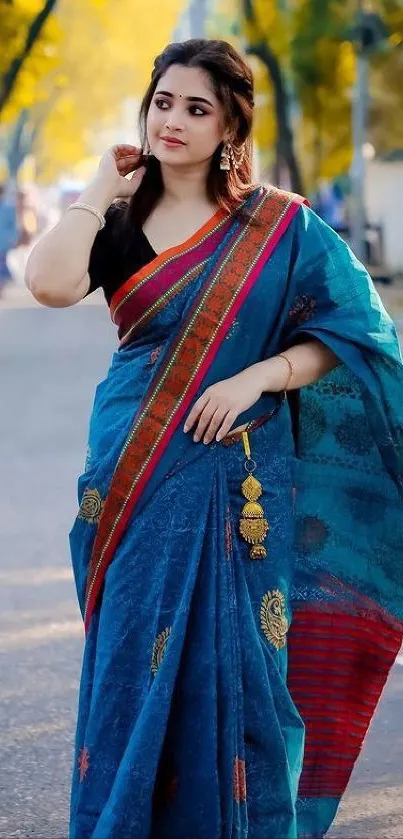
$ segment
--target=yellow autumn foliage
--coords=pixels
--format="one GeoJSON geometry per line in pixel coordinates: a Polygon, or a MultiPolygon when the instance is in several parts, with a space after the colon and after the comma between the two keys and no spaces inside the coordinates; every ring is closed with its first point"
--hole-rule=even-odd
{"type": "MultiPolygon", "coordinates": [[[[337,3],[324,0],[320,3],[309,0],[239,0],[218,0],[221,9],[238,21],[240,47],[253,46],[261,41],[266,42],[279,61],[288,91],[293,98],[291,116],[296,145],[306,187],[312,189],[319,178],[333,178],[348,171],[352,158],[351,107],[356,71],[355,47],[348,38],[348,32],[352,30],[357,10],[356,0],[337,3]],[[249,20],[248,7],[253,9],[253,20],[249,20]]],[[[371,57],[369,139],[380,153],[403,145],[403,120],[395,118],[403,109],[403,8],[401,0],[372,0],[370,10],[379,14],[389,30],[388,43],[380,54],[371,57]]],[[[273,104],[273,90],[267,71],[258,61],[252,60],[256,86],[256,101],[255,138],[263,154],[265,164],[272,159],[277,133],[273,104]]]]}
{"type": "MultiPolygon", "coordinates": [[[[44,32],[23,67],[11,99],[3,113],[3,127],[11,129],[22,108],[29,108],[32,125],[41,125],[34,149],[37,160],[39,179],[42,183],[50,183],[62,170],[67,171],[97,148],[97,135],[119,123],[124,101],[141,97],[149,80],[154,57],[170,41],[185,0],[148,0],[147,8],[137,0],[67,0],[59,0],[55,12],[44,27],[44,32]]],[[[19,34],[13,39],[7,56],[2,58],[3,72],[20,48],[32,17],[43,4],[29,0],[17,0],[19,34]]],[[[135,135],[136,113],[133,101],[133,139],[135,135]]]]}

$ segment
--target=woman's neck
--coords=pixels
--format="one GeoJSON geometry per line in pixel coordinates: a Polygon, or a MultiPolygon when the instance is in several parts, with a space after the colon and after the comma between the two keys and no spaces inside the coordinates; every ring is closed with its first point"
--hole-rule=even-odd
{"type": "Polygon", "coordinates": [[[198,167],[187,168],[182,166],[180,172],[178,170],[168,166],[162,166],[161,169],[163,184],[163,204],[175,206],[182,204],[193,205],[210,203],[207,194],[207,168],[205,164],[198,167]]]}

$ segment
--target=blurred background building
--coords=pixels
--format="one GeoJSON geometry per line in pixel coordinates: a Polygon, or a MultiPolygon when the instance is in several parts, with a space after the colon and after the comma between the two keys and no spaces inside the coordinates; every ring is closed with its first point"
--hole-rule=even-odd
{"type": "Polygon", "coordinates": [[[308,195],[315,210],[347,239],[378,281],[391,284],[403,276],[403,238],[400,234],[403,196],[403,0],[163,0],[151,0],[146,4],[133,0],[0,0],[0,289],[11,280],[20,282],[27,253],[38,235],[49,227],[94,174],[102,151],[115,142],[137,142],[137,109],[149,78],[154,56],[170,41],[196,37],[223,37],[245,52],[253,68],[256,87],[255,146],[256,177],[308,195]]]}

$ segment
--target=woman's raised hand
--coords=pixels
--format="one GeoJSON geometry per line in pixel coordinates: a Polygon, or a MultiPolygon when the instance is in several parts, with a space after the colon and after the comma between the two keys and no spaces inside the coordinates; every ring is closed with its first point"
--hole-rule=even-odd
{"type": "Polygon", "coordinates": [[[117,198],[129,198],[135,194],[140,185],[145,172],[145,166],[140,165],[143,154],[140,148],[130,145],[125,144],[123,145],[116,145],[108,149],[103,155],[100,161],[97,178],[100,179],[110,186],[110,192],[117,198]],[[130,178],[124,177],[132,173],[130,178]]]}

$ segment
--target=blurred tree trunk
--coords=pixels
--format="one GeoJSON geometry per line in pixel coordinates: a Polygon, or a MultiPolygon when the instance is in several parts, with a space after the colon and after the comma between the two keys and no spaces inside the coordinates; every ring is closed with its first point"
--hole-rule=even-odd
{"type": "Polygon", "coordinates": [[[247,47],[247,53],[255,56],[260,59],[265,66],[273,83],[277,128],[276,155],[276,169],[279,178],[285,164],[288,171],[292,190],[301,194],[303,190],[302,176],[295,151],[293,134],[290,115],[289,99],[279,61],[266,42],[247,47]]]}
{"type": "Polygon", "coordinates": [[[42,9],[35,17],[32,21],[27,33],[27,37],[20,53],[11,61],[10,65],[0,80],[0,116],[12,93],[22,67],[29,56],[34,45],[41,35],[44,26],[46,22],[56,5],[57,0],[46,0],[42,9]]]}
{"type": "Polygon", "coordinates": [[[9,135],[6,145],[6,155],[9,173],[9,176],[16,181],[19,170],[27,156],[32,153],[33,147],[40,131],[50,112],[57,97],[57,89],[52,97],[49,98],[48,102],[41,103],[31,108],[23,108],[20,112],[17,119],[11,129],[9,135]]]}
{"type": "MultiPolygon", "coordinates": [[[[300,167],[296,156],[290,110],[290,101],[285,81],[279,60],[266,39],[257,37],[253,43],[249,41],[246,48],[246,52],[257,57],[266,68],[273,86],[277,127],[276,158],[275,171],[279,180],[280,174],[285,166],[288,171],[292,190],[298,193],[303,194],[303,181],[300,167]]],[[[254,26],[254,31],[259,32],[252,0],[243,0],[243,8],[246,21],[254,26]]]]}

